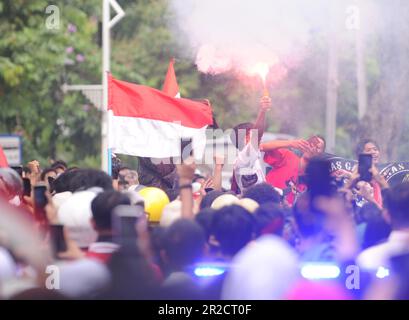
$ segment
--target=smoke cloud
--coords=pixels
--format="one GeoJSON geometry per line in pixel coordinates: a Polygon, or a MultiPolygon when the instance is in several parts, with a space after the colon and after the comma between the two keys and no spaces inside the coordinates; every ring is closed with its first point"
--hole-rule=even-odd
{"type": "Polygon", "coordinates": [[[253,74],[260,63],[273,67],[280,64],[287,68],[291,67],[301,59],[307,47],[310,35],[320,29],[327,23],[328,1],[278,0],[171,0],[171,8],[176,14],[179,29],[183,31],[187,37],[191,48],[195,54],[195,60],[199,71],[204,73],[217,74],[229,71],[235,71],[239,73],[253,74]]]}

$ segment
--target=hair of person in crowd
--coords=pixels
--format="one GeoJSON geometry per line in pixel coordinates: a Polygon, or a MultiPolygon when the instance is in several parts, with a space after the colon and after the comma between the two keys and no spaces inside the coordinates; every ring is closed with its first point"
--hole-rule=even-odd
{"type": "Polygon", "coordinates": [[[232,205],[230,206],[226,206],[216,211],[212,220],[211,233],[218,244],[221,252],[225,257],[229,258],[235,255],[239,251],[248,243],[253,239],[255,223],[254,218],[249,212],[239,205],[232,205]]]}
{"type": "Polygon", "coordinates": [[[31,174],[31,169],[29,167],[25,166],[23,166],[23,177],[26,177],[31,174]]]}
{"type": "Polygon", "coordinates": [[[57,160],[50,166],[52,167],[56,167],[61,166],[65,168],[66,170],[68,167],[68,166],[66,162],[62,160],[57,160]]]}
{"type": "Polygon", "coordinates": [[[283,234],[283,230],[285,221],[285,217],[283,209],[278,206],[271,203],[265,203],[256,210],[254,214],[256,235],[259,236],[266,234],[274,234],[281,237],[283,234]]]}
{"type": "Polygon", "coordinates": [[[51,173],[55,173],[53,174],[57,175],[57,171],[52,167],[48,167],[50,168],[46,168],[41,172],[40,179],[41,181],[45,181],[47,175],[51,173]]]}
{"type": "Polygon", "coordinates": [[[170,202],[171,202],[177,199],[179,195],[179,190],[177,189],[165,189],[164,191],[168,197],[170,202]]]}
{"type": "Polygon", "coordinates": [[[62,165],[56,165],[54,166],[51,167],[58,173],[56,174],[60,174],[64,172],[67,168],[66,168],[62,165]]]}
{"type": "Polygon", "coordinates": [[[51,167],[56,173],[57,174],[61,174],[67,170],[68,166],[66,162],[62,160],[56,160],[51,166],[51,167]]]}
{"type": "Polygon", "coordinates": [[[74,177],[78,174],[79,174],[78,169],[75,169],[71,168],[69,169],[68,169],[57,177],[54,182],[54,185],[53,183],[55,193],[59,193],[68,191],[72,191],[71,188],[71,182],[74,177]]]}
{"type": "Polygon", "coordinates": [[[384,220],[382,216],[372,216],[366,223],[361,249],[363,250],[368,248],[379,244],[387,240],[391,232],[391,226],[384,220]]]}
{"type": "Polygon", "coordinates": [[[325,153],[327,142],[326,144],[326,139],[324,138],[325,137],[319,134],[316,134],[315,137],[316,137],[321,140],[322,140],[322,141],[324,145],[323,146],[323,150],[325,153]]]}
{"type": "Polygon", "coordinates": [[[200,209],[210,208],[214,200],[225,193],[225,192],[217,190],[213,190],[213,191],[208,192],[203,198],[200,204],[200,209]]]}
{"type": "Polygon", "coordinates": [[[307,193],[303,193],[297,200],[297,201],[293,207],[293,212],[294,220],[296,224],[296,228],[298,232],[303,238],[307,238],[316,236],[320,234],[324,229],[324,222],[325,216],[322,212],[316,211],[311,210],[310,199],[309,195],[307,193]]]}
{"type": "Polygon", "coordinates": [[[250,133],[253,128],[254,130],[254,125],[253,123],[245,122],[247,123],[243,123],[239,124],[233,128],[233,130],[230,135],[230,139],[232,143],[236,148],[240,150],[245,146],[248,139],[250,133]],[[243,136],[243,131],[245,131],[245,136],[243,136]],[[239,141],[244,138],[245,140],[239,141]]]}
{"type": "Polygon", "coordinates": [[[356,208],[355,213],[355,220],[357,224],[364,222],[368,222],[374,219],[378,218],[382,218],[382,212],[381,210],[375,203],[371,202],[367,202],[360,208],[356,208]]]}
{"type": "Polygon", "coordinates": [[[119,177],[120,176],[125,177],[128,173],[132,169],[126,166],[123,166],[122,165],[118,166],[117,170],[118,174],[118,179],[119,177]]]}
{"type": "Polygon", "coordinates": [[[378,143],[374,140],[369,138],[367,138],[360,140],[357,144],[355,149],[355,153],[357,157],[364,152],[365,148],[366,145],[370,143],[374,145],[378,150],[379,152],[380,150],[380,148],[378,143]]]}
{"type": "Polygon", "coordinates": [[[163,227],[159,225],[152,227],[150,224],[149,229],[151,244],[151,248],[153,252],[156,262],[163,271],[165,268],[164,262],[162,258],[161,257],[161,252],[163,251],[164,247],[165,239],[167,228],[163,227]]]}
{"type": "Polygon", "coordinates": [[[216,210],[214,210],[210,208],[206,208],[201,210],[195,215],[195,220],[203,229],[205,231],[206,239],[208,242],[212,232],[212,223],[216,210]]]}
{"type": "Polygon", "coordinates": [[[21,196],[23,191],[23,183],[21,178],[18,173],[14,170],[10,168],[0,168],[0,194],[8,200],[9,200],[16,196],[21,196]]]}
{"type": "Polygon", "coordinates": [[[194,221],[186,219],[179,219],[169,226],[165,232],[163,245],[164,253],[162,255],[163,259],[172,271],[178,271],[192,265],[200,260],[204,254],[205,244],[205,233],[200,225],[194,221]]]}
{"type": "Polygon", "coordinates": [[[75,171],[75,173],[70,182],[70,189],[69,191],[73,192],[77,191],[86,190],[93,187],[99,187],[105,190],[112,190],[113,188],[112,182],[112,178],[106,173],[102,171],[93,169],[79,169],[75,171]]]}
{"type": "Polygon", "coordinates": [[[112,228],[112,212],[115,207],[119,205],[130,205],[131,203],[129,197],[126,195],[117,191],[111,190],[99,193],[91,202],[92,219],[95,230],[100,231],[110,231],[112,228]]]}
{"type": "Polygon", "coordinates": [[[152,266],[141,253],[137,246],[135,246],[134,250],[131,251],[120,248],[113,254],[108,264],[111,276],[110,286],[96,298],[99,299],[115,299],[138,300],[149,300],[156,299],[157,295],[157,289],[159,286],[159,281],[152,266]]]}
{"type": "Polygon", "coordinates": [[[274,189],[274,187],[269,184],[265,183],[261,183],[253,186],[252,186],[245,191],[243,195],[243,198],[249,198],[255,201],[260,205],[267,203],[274,204],[272,203],[279,204],[281,201],[281,197],[279,193],[274,189]]]}

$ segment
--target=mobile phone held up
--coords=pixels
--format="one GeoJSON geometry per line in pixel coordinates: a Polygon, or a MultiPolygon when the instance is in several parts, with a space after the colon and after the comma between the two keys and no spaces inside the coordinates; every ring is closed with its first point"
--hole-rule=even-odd
{"type": "Polygon", "coordinates": [[[23,195],[26,196],[30,197],[31,193],[31,183],[29,179],[27,178],[23,178],[23,195]]]}
{"type": "Polygon", "coordinates": [[[50,225],[49,228],[50,236],[50,240],[52,245],[54,257],[58,259],[58,253],[64,252],[67,250],[67,246],[65,241],[63,225],[50,225]]]}
{"type": "Polygon", "coordinates": [[[40,184],[35,186],[34,187],[34,199],[35,209],[40,210],[44,210],[44,209],[48,202],[46,195],[47,188],[46,185],[40,184]]]}
{"type": "Polygon", "coordinates": [[[193,149],[192,138],[181,138],[180,143],[181,148],[180,152],[181,156],[181,161],[183,162],[188,158],[192,156],[193,156],[193,149]]]}
{"type": "Polygon", "coordinates": [[[358,172],[360,176],[360,180],[362,181],[369,182],[372,180],[372,174],[369,170],[371,169],[372,165],[372,155],[368,154],[361,154],[359,155],[358,166],[358,172]]]}
{"type": "Polygon", "coordinates": [[[112,223],[115,243],[116,243],[123,247],[134,247],[136,244],[137,233],[136,228],[136,224],[139,219],[144,216],[144,212],[142,207],[138,206],[126,205],[119,205],[113,210],[112,223]]]}

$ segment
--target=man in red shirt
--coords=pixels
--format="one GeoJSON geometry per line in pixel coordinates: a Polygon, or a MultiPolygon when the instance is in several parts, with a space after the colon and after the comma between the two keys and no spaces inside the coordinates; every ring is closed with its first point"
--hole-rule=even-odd
{"type": "Polygon", "coordinates": [[[304,175],[304,172],[309,160],[310,159],[321,154],[325,151],[325,139],[318,134],[306,140],[301,139],[297,140],[279,140],[266,142],[260,145],[260,151],[265,152],[264,161],[268,164],[272,166],[272,168],[266,177],[266,181],[273,186],[283,190],[283,194],[288,205],[292,206],[298,194],[306,190],[306,186],[300,181],[300,177],[304,175]],[[297,155],[293,149],[301,151],[302,155],[297,155]]]}

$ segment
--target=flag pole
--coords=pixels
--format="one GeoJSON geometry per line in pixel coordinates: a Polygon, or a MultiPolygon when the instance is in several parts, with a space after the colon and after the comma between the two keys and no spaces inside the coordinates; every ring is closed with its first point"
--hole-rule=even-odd
{"type": "Polygon", "coordinates": [[[108,72],[110,72],[110,53],[111,49],[110,44],[110,30],[125,14],[123,10],[115,0],[103,0],[102,21],[102,73],[103,95],[102,121],[101,130],[101,158],[102,162],[101,166],[102,170],[110,174],[112,173],[111,155],[112,153],[108,141],[109,136],[108,113],[108,72]],[[110,17],[110,6],[113,7],[117,14],[111,21],[110,17]]]}

